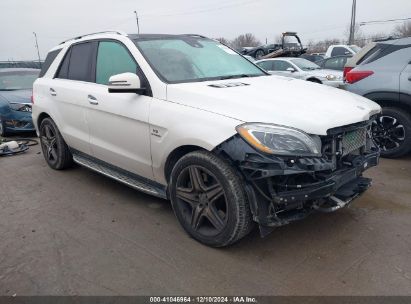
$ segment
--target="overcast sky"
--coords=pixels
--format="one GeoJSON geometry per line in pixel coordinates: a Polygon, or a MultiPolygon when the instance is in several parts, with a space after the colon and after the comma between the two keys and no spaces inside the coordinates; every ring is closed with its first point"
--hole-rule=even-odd
{"type": "MultiPolygon", "coordinates": [[[[136,21],[133,11],[138,10],[142,33],[197,33],[212,37],[225,37],[231,39],[242,33],[253,33],[262,41],[273,42],[274,38],[284,31],[297,31],[305,44],[312,39],[316,40],[326,38],[343,37],[350,20],[352,0],[183,0],[0,0],[0,60],[37,59],[37,54],[35,48],[33,31],[37,32],[42,60],[49,49],[63,40],[81,34],[111,29],[116,29],[131,33],[136,33],[136,21]]],[[[357,22],[411,17],[411,0],[357,0],[357,22]]],[[[390,33],[396,24],[389,23],[381,25],[370,25],[362,27],[365,34],[385,32],[390,33]]]]}

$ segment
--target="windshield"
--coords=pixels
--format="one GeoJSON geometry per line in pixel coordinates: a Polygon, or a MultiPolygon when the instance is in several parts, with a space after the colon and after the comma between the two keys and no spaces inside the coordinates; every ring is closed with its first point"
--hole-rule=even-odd
{"type": "Polygon", "coordinates": [[[350,48],[356,53],[358,53],[361,49],[361,48],[355,45],[350,45],[350,48]]]}
{"type": "Polygon", "coordinates": [[[311,70],[321,69],[321,67],[314,63],[308,60],[301,58],[297,58],[295,59],[291,59],[290,61],[302,70],[306,71],[311,70]]]}
{"type": "Polygon", "coordinates": [[[168,83],[172,83],[195,82],[200,81],[262,76],[267,74],[249,61],[229,48],[215,41],[205,38],[191,37],[180,37],[144,39],[139,39],[133,40],[152,68],[161,79],[168,83]]]}
{"type": "Polygon", "coordinates": [[[8,72],[0,72],[0,91],[17,90],[32,89],[33,83],[38,77],[40,71],[12,71],[8,72]]]}

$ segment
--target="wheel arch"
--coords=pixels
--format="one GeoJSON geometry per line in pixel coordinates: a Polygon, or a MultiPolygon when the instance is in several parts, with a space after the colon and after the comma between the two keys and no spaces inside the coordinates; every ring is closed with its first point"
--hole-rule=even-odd
{"type": "Polygon", "coordinates": [[[310,77],[305,80],[307,81],[313,82],[317,83],[322,84],[322,81],[319,79],[315,77],[310,77]]]}
{"type": "Polygon", "coordinates": [[[178,160],[180,159],[187,154],[193,152],[193,151],[204,150],[209,151],[203,147],[196,145],[183,145],[174,149],[168,156],[165,163],[164,170],[164,175],[168,183],[170,178],[171,172],[178,160]]]}
{"type": "Polygon", "coordinates": [[[42,122],[45,118],[51,118],[50,115],[45,112],[43,112],[39,114],[37,120],[37,125],[36,123],[38,130],[40,130],[40,126],[42,122]]]}
{"type": "Polygon", "coordinates": [[[407,102],[405,98],[401,98],[401,94],[397,92],[371,92],[373,93],[368,93],[363,96],[375,102],[381,106],[382,107],[393,107],[401,109],[405,111],[409,114],[411,115],[411,103],[407,102]]]}

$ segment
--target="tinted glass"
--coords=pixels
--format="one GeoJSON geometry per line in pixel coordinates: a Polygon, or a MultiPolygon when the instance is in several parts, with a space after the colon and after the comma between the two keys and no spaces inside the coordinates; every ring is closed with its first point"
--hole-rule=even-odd
{"type": "Polygon", "coordinates": [[[100,42],[99,45],[97,58],[96,71],[96,83],[103,84],[108,84],[109,78],[113,75],[124,73],[126,72],[137,73],[137,66],[134,60],[131,56],[126,48],[122,45],[118,43],[114,42],[100,42]]]}
{"type": "Polygon", "coordinates": [[[62,79],[67,79],[68,77],[68,71],[70,59],[71,49],[69,49],[65,55],[62,61],[55,77],[62,79]]]}
{"type": "Polygon", "coordinates": [[[216,79],[239,78],[245,75],[250,77],[267,75],[246,59],[229,48],[213,40],[198,37],[188,36],[181,37],[142,39],[136,39],[134,41],[153,69],[165,82],[172,83],[191,82],[211,80],[216,79]]]}
{"type": "Polygon", "coordinates": [[[345,52],[349,52],[346,48],[340,47],[335,47],[332,52],[331,55],[331,56],[335,56],[344,55],[347,53],[345,52]]]}
{"type": "Polygon", "coordinates": [[[0,73],[0,91],[9,91],[18,90],[31,89],[34,81],[37,79],[40,71],[38,69],[33,71],[20,71],[4,72],[0,73]]]}
{"type": "Polygon", "coordinates": [[[39,77],[43,77],[45,73],[46,73],[50,66],[53,62],[57,55],[60,53],[61,49],[59,49],[48,53],[44,63],[43,63],[41,71],[39,75],[39,77]]]}
{"type": "Polygon", "coordinates": [[[91,69],[92,63],[93,43],[82,43],[71,46],[71,50],[70,61],[68,69],[68,79],[74,80],[85,81],[91,81],[91,69]]]}

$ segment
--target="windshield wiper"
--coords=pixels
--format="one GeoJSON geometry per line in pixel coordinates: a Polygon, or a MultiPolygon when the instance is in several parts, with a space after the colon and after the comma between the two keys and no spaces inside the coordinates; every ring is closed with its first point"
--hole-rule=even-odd
{"type": "Polygon", "coordinates": [[[234,79],[239,78],[252,77],[255,75],[241,74],[237,74],[239,75],[234,75],[222,76],[218,78],[219,80],[234,79]]]}

